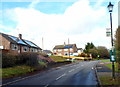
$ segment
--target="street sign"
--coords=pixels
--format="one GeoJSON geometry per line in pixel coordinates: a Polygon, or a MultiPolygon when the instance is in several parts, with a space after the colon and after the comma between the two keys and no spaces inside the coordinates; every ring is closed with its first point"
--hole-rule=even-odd
{"type": "Polygon", "coordinates": [[[110,32],[111,28],[106,28],[106,36],[109,37],[111,36],[111,30],[110,32]]]}
{"type": "Polygon", "coordinates": [[[111,62],[115,62],[116,61],[116,57],[115,48],[114,50],[110,50],[110,60],[111,62]]]}

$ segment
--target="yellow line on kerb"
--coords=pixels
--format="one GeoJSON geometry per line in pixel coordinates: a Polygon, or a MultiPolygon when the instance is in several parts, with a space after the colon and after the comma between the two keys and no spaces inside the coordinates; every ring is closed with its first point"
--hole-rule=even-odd
{"type": "MultiPolygon", "coordinates": [[[[70,56],[70,58],[81,59],[90,59],[92,58],[86,57],[82,57],[70,56]]],[[[54,55],[56,56],[60,56],[65,58],[69,58],[69,56],[59,55],[54,55]]]]}

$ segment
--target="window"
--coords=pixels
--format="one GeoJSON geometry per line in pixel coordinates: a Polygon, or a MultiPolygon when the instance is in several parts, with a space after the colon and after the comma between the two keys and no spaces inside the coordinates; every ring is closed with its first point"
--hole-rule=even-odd
{"type": "Polygon", "coordinates": [[[37,49],[34,49],[34,52],[37,52],[37,49]]]}
{"type": "Polygon", "coordinates": [[[38,49],[38,52],[40,52],[40,49],[38,49]]]}
{"type": "Polygon", "coordinates": [[[61,53],[58,53],[58,55],[61,55],[61,53]]]}
{"type": "Polygon", "coordinates": [[[68,53],[64,53],[64,55],[68,55],[68,53]]]}
{"type": "Polygon", "coordinates": [[[34,49],[32,47],[30,51],[33,52],[34,52],[34,49]]]}
{"type": "Polygon", "coordinates": [[[54,53],[54,55],[57,55],[57,53],[54,53]]]}
{"type": "Polygon", "coordinates": [[[0,45],[0,49],[3,49],[5,47],[1,46],[0,45]]]}
{"type": "Polygon", "coordinates": [[[55,52],[56,52],[56,49],[52,50],[55,52]]]}
{"type": "Polygon", "coordinates": [[[58,49],[58,51],[62,51],[62,49],[58,49]]]}
{"type": "Polygon", "coordinates": [[[73,51],[72,47],[71,49],[70,47],[70,51],[73,51]]]}
{"type": "Polygon", "coordinates": [[[68,49],[64,49],[64,51],[68,51],[68,49]]]}
{"type": "Polygon", "coordinates": [[[27,52],[28,51],[28,47],[24,47],[24,52],[27,52]]]}
{"type": "Polygon", "coordinates": [[[19,47],[15,44],[12,44],[12,50],[17,50],[18,48],[19,47]]]}

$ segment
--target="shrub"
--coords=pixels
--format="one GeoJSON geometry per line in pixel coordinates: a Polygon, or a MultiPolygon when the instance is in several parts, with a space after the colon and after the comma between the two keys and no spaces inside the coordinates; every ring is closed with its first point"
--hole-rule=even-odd
{"type": "Polygon", "coordinates": [[[45,53],[37,53],[40,55],[46,57],[47,57],[49,56],[45,53]]]}
{"type": "Polygon", "coordinates": [[[2,66],[3,68],[15,66],[16,64],[16,55],[9,53],[2,53],[2,66]]]}
{"type": "Polygon", "coordinates": [[[47,64],[45,62],[41,61],[39,61],[39,68],[42,69],[47,67],[47,64]]]}
{"type": "Polygon", "coordinates": [[[81,55],[77,55],[80,57],[86,57],[86,54],[84,53],[79,54],[81,55]]]}
{"type": "Polygon", "coordinates": [[[39,64],[38,61],[37,55],[39,54],[31,52],[30,52],[27,52],[19,54],[17,60],[17,64],[21,64],[19,65],[24,64],[30,66],[37,66],[39,64]]]}
{"type": "MultiPolygon", "coordinates": [[[[39,58],[38,59],[38,55],[41,55],[38,53],[29,52],[25,52],[20,54],[15,55],[11,53],[3,53],[2,56],[2,67],[4,68],[11,67],[19,65],[25,65],[34,67],[42,69],[41,68],[47,67],[46,62],[46,61],[39,58]]],[[[41,54],[44,55],[45,57],[45,54],[41,54]]]]}

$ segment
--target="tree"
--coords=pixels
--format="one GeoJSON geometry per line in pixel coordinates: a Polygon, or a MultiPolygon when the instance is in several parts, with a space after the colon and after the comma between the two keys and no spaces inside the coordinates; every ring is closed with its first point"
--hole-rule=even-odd
{"type": "Polygon", "coordinates": [[[110,58],[110,56],[109,52],[107,48],[103,46],[98,46],[97,48],[98,54],[100,57],[101,58],[110,58]]]}
{"type": "Polygon", "coordinates": [[[115,39],[114,41],[116,50],[116,55],[118,64],[118,68],[120,71],[120,26],[119,26],[116,32],[115,39]]]}
{"type": "Polygon", "coordinates": [[[87,43],[87,45],[85,45],[85,47],[84,52],[88,54],[92,54],[93,59],[94,58],[97,58],[99,54],[100,59],[101,58],[109,58],[110,57],[108,49],[106,47],[102,46],[95,47],[93,43],[87,43]]]}
{"type": "Polygon", "coordinates": [[[85,53],[89,53],[89,50],[95,48],[94,44],[91,42],[92,43],[87,43],[87,45],[85,45],[84,53],[85,51],[85,53]]]}
{"type": "Polygon", "coordinates": [[[91,50],[90,48],[89,53],[92,54],[92,58],[97,58],[98,52],[98,50],[94,48],[92,49],[91,50]]]}

